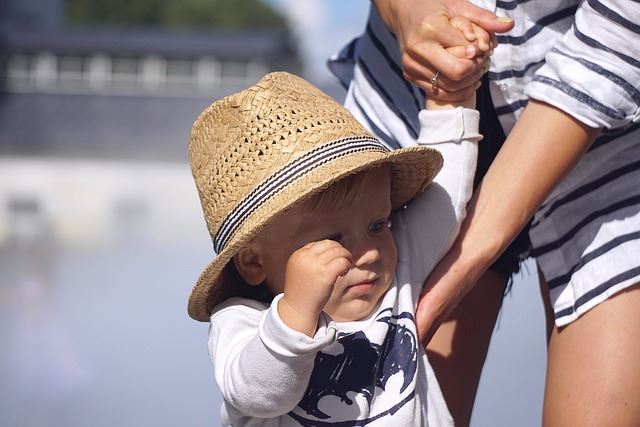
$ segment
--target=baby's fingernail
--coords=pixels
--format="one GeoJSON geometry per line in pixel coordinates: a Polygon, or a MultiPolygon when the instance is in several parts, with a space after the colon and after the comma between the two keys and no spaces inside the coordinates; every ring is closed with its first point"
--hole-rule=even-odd
{"type": "Polygon", "coordinates": [[[508,17],[498,17],[496,20],[503,23],[510,23],[514,20],[508,17]]]}
{"type": "Polygon", "coordinates": [[[489,46],[484,40],[480,40],[479,43],[480,49],[486,52],[487,51],[489,50],[489,46]]]}
{"type": "Polygon", "coordinates": [[[470,45],[471,46],[467,46],[465,50],[466,55],[471,58],[475,56],[476,53],[475,48],[474,46],[470,45]]]}

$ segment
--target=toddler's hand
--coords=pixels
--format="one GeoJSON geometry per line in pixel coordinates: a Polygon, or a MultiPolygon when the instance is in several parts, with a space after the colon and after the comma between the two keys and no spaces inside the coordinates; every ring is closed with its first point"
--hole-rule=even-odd
{"type": "MultiPolygon", "coordinates": [[[[480,86],[480,79],[488,69],[490,62],[490,56],[497,43],[494,35],[486,31],[466,18],[461,16],[457,16],[450,19],[450,24],[464,35],[465,39],[472,44],[464,46],[457,46],[446,48],[448,52],[457,57],[471,59],[477,64],[480,72],[476,73],[474,77],[476,79],[475,90],[480,86]]],[[[441,100],[437,98],[437,88],[433,88],[436,96],[427,98],[426,109],[447,109],[462,106],[468,108],[475,108],[475,91],[469,92],[467,97],[454,102],[441,100]]]]}
{"type": "Polygon", "coordinates": [[[294,252],[288,260],[285,273],[284,295],[279,304],[278,311],[284,322],[290,327],[311,336],[315,333],[319,316],[329,299],[335,284],[339,277],[346,274],[352,266],[352,255],[339,243],[332,240],[324,240],[309,243],[294,252]]]}

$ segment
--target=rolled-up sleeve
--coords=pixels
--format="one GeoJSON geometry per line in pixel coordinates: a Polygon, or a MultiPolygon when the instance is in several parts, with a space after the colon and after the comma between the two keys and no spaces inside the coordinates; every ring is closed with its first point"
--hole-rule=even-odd
{"type": "Polygon", "coordinates": [[[625,127],[640,120],[640,2],[629,0],[587,0],[582,2],[575,15],[575,21],[570,30],[559,39],[545,57],[546,63],[536,73],[533,78],[524,91],[529,97],[552,105],[571,115],[588,126],[612,129],[625,127]]]}

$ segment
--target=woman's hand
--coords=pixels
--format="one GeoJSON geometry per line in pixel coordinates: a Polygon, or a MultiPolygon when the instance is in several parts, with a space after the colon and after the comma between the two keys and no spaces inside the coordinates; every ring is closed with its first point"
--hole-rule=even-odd
{"type": "Polygon", "coordinates": [[[469,98],[475,90],[477,81],[486,70],[485,60],[496,43],[492,33],[509,31],[514,25],[512,20],[498,17],[490,12],[475,6],[467,0],[374,0],[378,12],[389,29],[396,35],[401,53],[404,77],[423,89],[427,95],[444,101],[457,102],[469,98]],[[473,32],[463,31],[451,24],[451,19],[457,16],[462,16],[491,34],[490,42],[473,39],[473,32]],[[459,57],[448,51],[447,48],[469,46],[465,57],[459,57]],[[439,72],[436,86],[431,79],[439,72]]]}
{"type": "MultiPolygon", "coordinates": [[[[471,289],[493,261],[491,254],[495,254],[500,250],[495,245],[489,245],[485,248],[480,245],[474,248],[462,249],[461,245],[465,242],[464,238],[460,238],[436,266],[425,282],[416,309],[416,321],[419,340],[426,346],[442,323],[446,321],[460,302],[471,289]]],[[[461,230],[461,235],[467,232],[461,230]]]]}

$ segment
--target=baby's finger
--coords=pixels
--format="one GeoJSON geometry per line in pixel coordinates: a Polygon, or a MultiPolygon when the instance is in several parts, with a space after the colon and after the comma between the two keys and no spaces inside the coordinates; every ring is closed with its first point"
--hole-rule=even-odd
{"type": "Polygon", "coordinates": [[[340,248],[344,249],[342,245],[337,241],[329,238],[324,240],[314,241],[310,242],[304,245],[303,248],[309,250],[312,254],[317,255],[321,254],[328,249],[335,248],[340,248]]]}
{"type": "Polygon", "coordinates": [[[343,257],[333,258],[326,266],[327,271],[333,273],[336,277],[341,276],[343,277],[347,275],[352,266],[352,262],[348,259],[343,257]]]}
{"type": "Polygon", "coordinates": [[[352,256],[350,252],[343,246],[338,242],[331,240],[327,240],[316,242],[315,255],[319,261],[323,262],[328,263],[332,260],[338,258],[343,258],[352,263],[352,256]]]}
{"type": "Polygon", "coordinates": [[[490,41],[492,50],[496,48],[498,44],[497,39],[497,35],[496,37],[495,33],[490,33],[490,41]]]}
{"type": "Polygon", "coordinates": [[[486,31],[482,28],[477,25],[472,23],[471,25],[476,39],[476,43],[479,48],[482,52],[488,52],[492,49],[491,40],[491,35],[486,31]]]}
{"type": "Polygon", "coordinates": [[[332,284],[339,276],[345,276],[351,268],[353,264],[353,259],[351,254],[348,250],[341,246],[331,245],[327,245],[323,251],[315,256],[315,261],[321,266],[324,273],[330,275],[332,284]]]}
{"type": "Polygon", "coordinates": [[[469,20],[462,16],[456,16],[451,18],[450,22],[452,26],[462,32],[464,36],[467,41],[472,42],[476,40],[476,33],[473,24],[469,20]]]}
{"type": "MultiPolygon", "coordinates": [[[[491,57],[489,52],[476,56],[472,60],[476,67],[474,74],[465,78],[462,86],[467,86],[466,82],[467,83],[474,78],[478,78],[488,71],[489,67],[491,63],[491,57]]],[[[459,46],[446,49],[448,52],[457,57],[464,58],[469,54],[469,47],[459,46]]],[[[444,78],[442,82],[445,82],[444,78]]]]}

